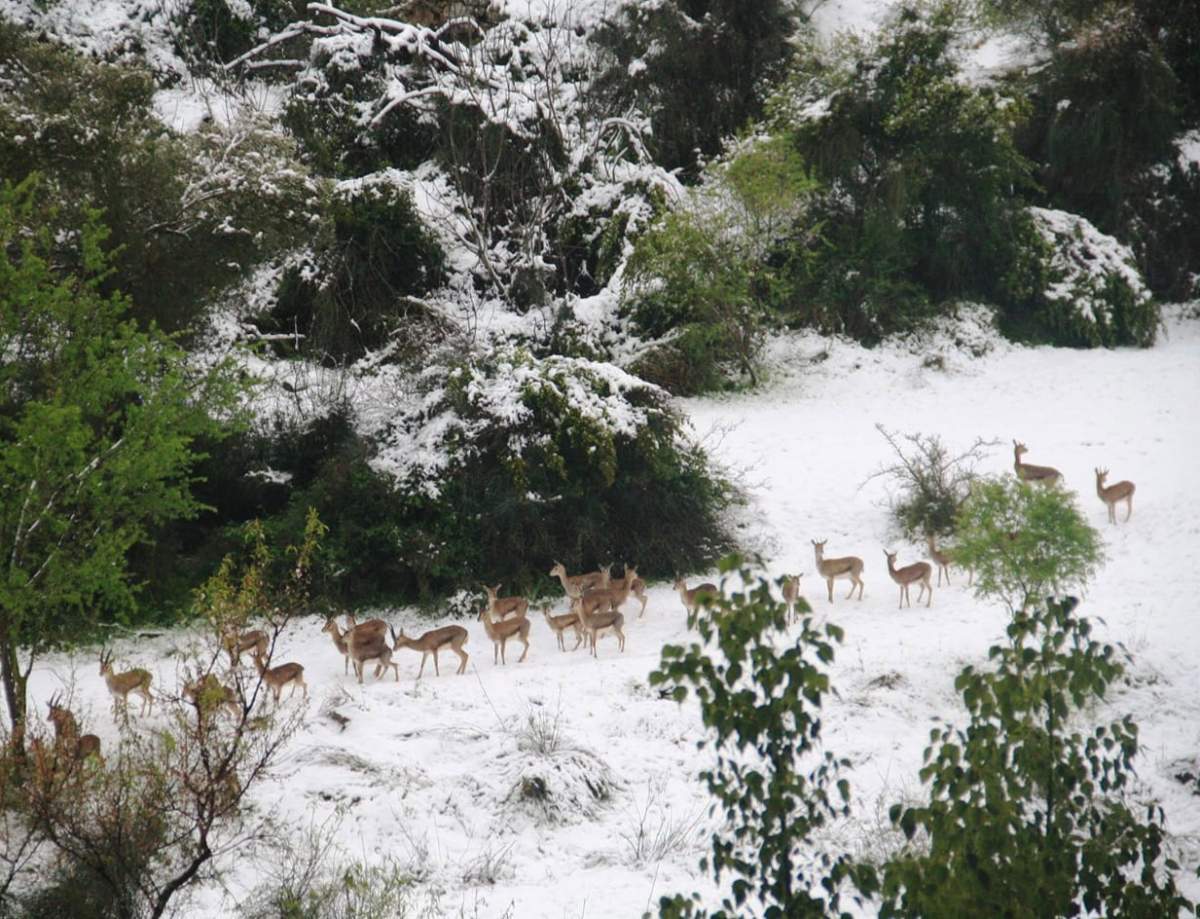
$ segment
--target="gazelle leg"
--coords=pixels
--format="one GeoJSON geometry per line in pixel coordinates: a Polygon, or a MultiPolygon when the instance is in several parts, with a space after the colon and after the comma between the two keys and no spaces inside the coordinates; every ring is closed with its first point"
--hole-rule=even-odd
{"type": "Polygon", "coordinates": [[[436,647],[432,652],[433,657],[435,665],[435,675],[440,677],[440,672],[438,656],[438,650],[436,647]]]}
{"type": "Polygon", "coordinates": [[[1126,523],[1129,520],[1132,512],[1132,493],[1127,499],[1127,513],[1125,519],[1124,517],[1126,523]]]}

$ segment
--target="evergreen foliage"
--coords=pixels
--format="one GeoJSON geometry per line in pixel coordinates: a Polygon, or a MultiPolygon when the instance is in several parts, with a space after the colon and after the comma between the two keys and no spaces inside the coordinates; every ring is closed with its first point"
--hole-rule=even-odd
{"type": "Polygon", "coordinates": [[[974,87],[961,80],[950,50],[957,26],[951,5],[940,5],[927,15],[905,6],[871,49],[861,49],[861,60],[846,69],[803,58],[772,106],[774,124],[793,133],[798,150],[826,188],[811,211],[823,234],[812,244],[813,261],[797,285],[795,311],[798,321],[872,341],[909,326],[932,313],[943,300],[968,298],[1005,305],[1013,296],[1006,284],[1033,236],[1016,194],[1028,186],[1030,165],[1012,144],[1012,129],[1024,108],[1019,100],[1001,98],[993,89],[974,87]]]}
{"type": "Polygon", "coordinates": [[[658,3],[623,2],[615,16],[593,33],[593,40],[614,59],[594,82],[593,90],[607,111],[622,112],[633,106],[649,115],[651,132],[648,143],[656,161],[670,169],[696,170],[700,159],[717,153],[724,139],[761,115],[762,88],[780,72],[790,54],[789,40],[797,25],[791,5],[781,0],[670,0],[658,3]]]}

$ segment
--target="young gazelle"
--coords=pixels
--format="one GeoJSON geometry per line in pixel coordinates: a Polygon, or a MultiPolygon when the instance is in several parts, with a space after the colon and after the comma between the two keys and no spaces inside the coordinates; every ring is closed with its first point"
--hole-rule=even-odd
{"type": "Polygon", "coordinates": [[[153,698],[150,692],[152,677],[151,673],[145,669],[137,668],[121,673],[115,673],[111,667],[112,655],[102,651],[99,662],[100,666],[100,675],[104,677],[107,686],[113,697],[115,713],[119,708],[127,720],[128,714],[128,695],[133,692],[141,696],[143,701],[141,713],[143,716],[152,708],[153,698]]]}
{"type": "Polygon", "coordinates": [[[800,579],[803,575],[796,575],[794,576],[785,576],[782,585],[782,595],[787,608],[787,622],[791,623],[795,619],[799,618],[795,611],[800,589],[800,579]]]}
{"type": "Polygon", "coordinates": [[[1021,481],[1033,482],[1047,486],[1055,484],[1062,478],[1061,473],[1056,469],[1052,467],[1029,464],[1021,462],[1021,456],[1028,451],[1027,446],[1014,440],[1014,469],[1017,476],[1021,481]]]}
{"type": "Polygon", "coordinates": [[[630,592],[640,601],[640,608],[638,618],[642,618],[644,614],[648,599],[646,592],[646,583],[644,579],[640,577],[636,577],[631,584],[630,592]]]}
{"type": "Polygon", "coordinates": [[[686,613],[690,616],[706,599],[711,600],[720,596],[720,589],[715,585],[708,582],[702,583],[694,588],[688,588],[685,579],[677,577],[672,587],[678,592],[686,613]]]}
{"type": "Polygon", "coordinates": [[[598,588],[605,588],[609,586],[611,577],[609,569],[606,567],[596,571],[572,576],[567,574],[565,567],[562,563],[556,562],[548,574],[553,577],[558,577],[566,595],[572,599],[579,596],[586,590],[598,588]]]}
{"type": "Polygon", "coordinates": [[[931,557],[937,566],[938,574],[938,585],[940,588],[943,573],[944,571],[947,585],[951,585],[949,570],[950,565],[953,564],[953,558],[950,553],[940,550],[936,546],[934,534],[930,533],[926,537],[926,541],[931,557]]]}
{"type": "Polygon", "coordinates": [[[267,668],[261,656],[257,652],[254,656],[255,667],[262,680],[272,690],[276,704],[280,703],[282,690],[288,683],[292,684],[292,688],[289,698],[293,697],[297,686],[302,687],[304,692],[304,698],[307,699],[307,685],[303,678],[304,667],[300,664],[292,662],[279,665],[271,668],[267,668]]]}
{"type": "Polygon", "coordinates": [[[463,650],[463,645],[467,643],[469,635],[466,629],[461,626],[452,624],[428,631],[415,638],[405,636],[402,628],[398,634],[393,628],[391,631],[394,649],[408,648],[422,652],[422,659],[417,679],[421,678],[427,657],[432,654],[435,666],[435,675],[440,676],[438,654],[441,649],[448,646],[461,660],[456,673],[461,675],[465,673],[470,655],[463,650]]]}
{"type": "Polygon", "coordinates": [[[1107,506],[1108,518],[1111,523],[1116,524],[1116,503],[1122,500],[1126,501],[1127,511],[1125,521],[1129,521],[1132,511],[1132,500],[1135,490],[1135,485],[1130,481],[1124,480],[1107,487],[1104,483],[1110,471],[1095,468],[1097,493],[1100,498],[1107,506]]]}
{"type": "Polygon", "coordinates": [[[252,654],[266,655],[269,647],[269,636],[263,630],[252,630],[242,633],[228,632],[223,636],[222,643],[230,658],[231,666],[236,667],[240,664],[241,656],[248,651],[252,654]]]}
{"type": "Polygon", "coordinates": [[[103,761],[100,749],[100,738],[94,734],[80,735],[78,724],[72,712],[60,703],[60,696],[56,695],[49,700],[49,719],[55,728],[55,750],[60,753],[65,751],[77,760],[81,761],[92,755],[103,761]]]}
{"type": "MultiPolygon", "coordinates": [[[[599,610],[598,606],[588,602],[586,594],[575,602],[574,608],[578,616],[582,628],[588,637],[593,658],[597,656],[596,645],[602,632],[611,631],[618,637],[619,651],[623,652],[625,647],[625,637],[623,631],[624,615],[616,608],[619,604],[613,606],[606,610],[599,610]]],[[[626,584],[632,583],[632,579],[627,577],[626,584]]]]}
{"type": "Polygon", "coordinates": [[[844,578],[851,580],[851,589],[847,596],[847,600],[853,596],[856,586],[859,592],[859,601],[863,598],[864,583],[861,578],[864,565],[861,558],[853,556],[825,559],[823,553],[827,540],[818,541],[810,540],[814,548],[815,560],[819,575],[827,581],[829,603],[833,603],[833,584],[835,580],[844,578]]]}
{"type": "Polygon", "coordinates": [[[496,619],[503,619],[511,615],[520,618],[526,617],[528,610],[528,601],[522,597],[498,597],[498,592],[501,585],[497,584],[493,587],[484,586],[488,596],[488,608],[496,619]]]}
{"type": "Polygon", "coordinates": [[[494,664],[499,663],[506,664],[505,649],[507,641],[511,638],[515,638],[523,643],[524,649],[518,663],[524,662],[529,649],[530,621],[522,615],[515,618],[502,620],[495,618],[490,605],[482,608],[478,618],[483,622],[486,633],[493,643],[494,649],[494,664]]]}
{"type": "Polygon", "coordinates": [[[931,605],[932,593],[932,587],[930,583],[932,572],[931,566],[925,562],[917,562],[899,569],[895,569],[895,561],[897,553],[884,550],[890,575],[893,581],[900,586],[900,609],[907,600],[911,608],[911,601],[909,597],[909,586],[913,583],[918,583],[922,586],[917,597],[919,603],[923,592],[928,592],[927,607],[931,605]]]}
{"type": "Polygon", "coordinates": [[[568,629],[573,629],[576,637],[576,645],[571,649],[576,651],[585,636],[574,605],[569,613],[558,615],[551,614],[551,604],[546,604],[541,607],[543,614],[551,629],[555,632],[558,645],[560,651],[565,651],[565,641],[563,633],[568,629]]]}

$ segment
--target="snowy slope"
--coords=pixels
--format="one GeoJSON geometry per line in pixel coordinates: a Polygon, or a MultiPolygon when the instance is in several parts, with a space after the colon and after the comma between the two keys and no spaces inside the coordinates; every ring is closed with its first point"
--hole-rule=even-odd
{"type": "MultiPolygon", "coordinates": [[[[834,833],[834,842],[879,853],[887,847],[886,805],[920,791],[916,773],[930,726],[961,717],[951,681],[963,664],[980,662],[1004,628],[1004,610],[973,598],[961,581],[935,591],[932,608],[896,609],[897,590],[885,575],[882,551],[889,543],[881,481],[860,485],[888,457],[873,424],[942,435],[952,445],[980,436],[1027,442],[1030,460],[1056,465],[1107,542],[1109,558],[1085,601],[1105,637],[1122,642],[1136,655],[1130,678],[1096,719],[1130,713],[1142,728],[1141,793],[1162,803],[1187,874],[1200,862],[1200,801],[1172,779],[1173,763],[1200,751],[1200,679],[1194,657],[1200,644],[1195,598],[1200,592],[1200,496],[1192,482],[1200,443],[1200,322],[1171,321],[1168,337],[1152,350],[1075,351],[1007,346],[968,321],[916,349],[901,342],[871,350],[806,334],[775,343],[773,382],[761,393],[685,403],[698,435],[719,431],[711,440],[721,460],[744,471],[753,488],[748,542],[767,550],[773,573],[805,571],[804,592],[817,611],[847,628],[833,676],[839,694],[824,718],[827,747],[851,760],[857,817],[834,833]],[[865,560],[866,599],[846,602],[840,581],[831,607],[815,578],[810,539],[826,539],[831,554],[859,553],[865,560]],[[1132,522],[1113,528],[1093,490],[1092,467],[1103,464],[1138,485],[1132,522]],[[942,369],[928,366],[930,353],[942,354],[942,369]]],[[[684,640],[683,610],[669,585],[653,585],[645,618],[631,623],[623,656],[611,638],[602,640],[598,659],[557,650],[550,628],[535,620],[528,661],[495,667],[481,625],[470,621],[468,674],[455,677],[453,655],[442,660],[442,676],[414,681],[420,657],[402,651],[402,680],[354,685],[317,619],[295,625],[279,659],[303,661],[312,691],[305,728],[294,740],[274,781],[260,788],[255,800],[295,832],[344,808],[338,835],[347,852],[372,860],[392,855],[421,878],[412,896],[416,914],[524,918],[638,916],[661,893],[714,889],[696,868],[708,819],[694,743],[701,734],[696,708],[660,700],[645,684],[664,643],[684,640]],[[630,853],[639,828],[678,830],[688,841],[662,858],[637,864],[630,853]],[[557,721],[564,747],[551,756],[523,749],[529,716],[557,721]],[[546,808],[520,803],[513,791],[523,780],[541,778],[552,793],[546,808]],[[344,731],[318,713],[329,706],[351,719],[344,731]],[[593,799],[587,783],[611,789],[607,802],[593,799]]],[[[232,874],[230,891],[206,890],[189,908],[191,917],[236,914],[236,903],[259,878],[260,867],[246,860],[232,874]]],[[[101,734],[113,737],[104,689],[91,658],[79,658],[76,691],[101,734]]],[[[41,662],[30,684],[39,709],[70,672],[70,660],[55,658],[41,662]]],[[[118,647],[121,662],[149,666],[168,687],[176,678],[166,648],[186,636],[161,641],[154,655],[118,647]]],[[[1000,447],[984,470],[1001,474],[1011,468],[1011,451],[1000,447]]],[[[423,627],[409,611],[382,611],[409,631],[423,627]]],[[[921,556],[915,546],[898,546],[902,562],[921,556]]]]}

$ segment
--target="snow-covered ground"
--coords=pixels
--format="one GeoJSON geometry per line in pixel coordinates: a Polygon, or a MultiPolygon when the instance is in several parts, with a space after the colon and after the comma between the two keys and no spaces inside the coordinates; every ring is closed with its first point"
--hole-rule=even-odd
{"type": "MultiPolygon", "coordinates": [[[[930,727],[962,716],[951,681],[964,664],[981,662],[1005,625],[1001,607],[975,599],[961,580],[935,591],[932,608],[897,609],[897,589],[885,574],[883,548],[899,548],[902,563],[922,556],[920,547],[893,544],[888,535],[883,481],[863,482],[889,457],[875,422],[900,431],[933,433],[964,447],[976,436],[1001,440],[983,472],[1010,471],[1012,437],[1029,444],[1029,461],[1059,467],[1090,521],[1105,535],[1109,560],[1087,593],[1086,606],[1107,638],[1124,643],[1135,659],[1127,681],[1115,687],[1097,720],[1130,713],[1142,727],[1139,795],[1162,802],[1190,896],[1200,896],[1193,872],[1200,859],[1200,799],[1173,779],[1179,762],[1200,756],[1200,623],[1200,491],[1194,481],[1200,447],[1200,321],[1172,319],[1160,344],[1150,350],[1078,351],[1008,346],[969,320],[916,344],[896,343],[871,350],[810,335],[789,336],[772,346],[773,381],[759,393],[685,402],[698,435],[749,483],[752,503],[742,537],[769,558],[772,573],[805,572],[804,592],[816,610],[847,630],[833,673],[838,694],[824,716],[826,747],[851,759],[857,817],[836,831],[840,844],[880,853],[888,843],[886,805],[921,792],[916,773],[930,727]],[[840,581],[831,607],[815,577],[811,539],[828,539],[829,554],[858,554],[865,560],[865,600],[847,601],[840,581]],[[1138,484],[1133,519],[1112,527],[1094,490],[1095,465],[1138,484]]],[[[685,640],[684,611],[668,584],[655,584],[644,619],[631,621],[624,655],[606,638],[597,657],[557,651],[553,633],[537,616],[528,660],[493,667],[481,625],[469,621],[471,662],[465,676],[454,676],[454,655],[444,655],[445,673],[414,681],[420,656],[401,651],[402,679],[355,685],[317,619],[298,623],[286,636],[278,659],[302,661],[311,690],[305,726],[289,747],[276,776],[255,794],[256,804],[296,832],[342,809],[338,837],[348,854],[371,861],[391,855],[421,879],[413,892],[414,915],[510,916],[531,919],[638,916],[662,893],[715,890],[696,868],[710,820],[694,742],[703,734],[696,707],[661,700],[646,684],[663,644],[685,640]],[[685,838],[660,859],[634,858],[639,827],[652,836],[666,828],[685,838]],[[551,755],[529,749],[529,718],[561,731],[561,748],[551,755]],[[542,778],[550,797],[533,805],[515,792],[525,780],[542,778]],[[320,714],[331,707],[350,719],[344,730],[320,714]],[[610,789],[606,800],[596,800],[588,787],[610,789]]],[[[89,727],[113,739],[105,689],[91,655],[77,658],[77,710],[90,711],[89,727]]],[[[194,917],[232,914],[262,869],[245,860],[231,874],[229,891],[205,890],[188,909],[194,917]]],[[[166,687],[176,679],[166,648],[184,636],[170,636],[149,653],[118,644],[118,664],[149,666],[166,687]]],[[[42,660],[30,683],[38,712],[71,669],[70,659],[42,660]]],[[[410,633],[429,624],[402,610],[381,612],[410,633]]]]}

